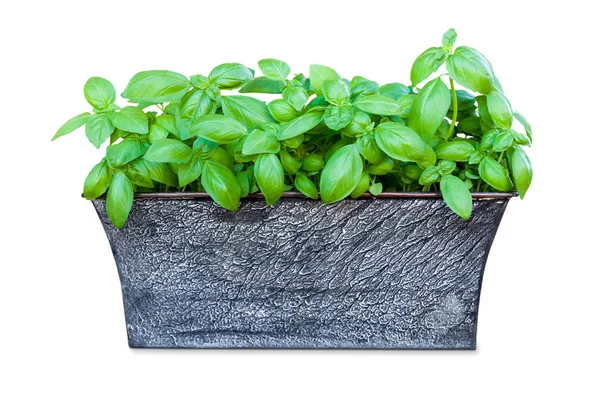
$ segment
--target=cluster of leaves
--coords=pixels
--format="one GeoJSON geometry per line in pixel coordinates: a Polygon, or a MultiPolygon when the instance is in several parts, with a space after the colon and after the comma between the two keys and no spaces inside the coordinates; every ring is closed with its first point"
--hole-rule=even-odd
{"type": "Polygon", "coordinates": [[[513,110],[488,60],[480,52],[465,46],[453,48],[457,33],[452,29],[444,34],[442,46],[429,48],[416,58],[411,71],[411,87],[396,82],[382,85],[359,75],[348,81],[330,67],[311,64],[309,77],[299,74],[290,77],[290,67],[284,62],[273,59],[260,60],[258,64],[264,76],[254,77],[254,70],[237,63],[220,64],[208,74],[188,77],[171,71],[159,70],[140,72],[133,77],[122,94],[132,105],[121,108],[115,104],[116,92],[110,81],[97,77],[88,79],[83,94],[93,110],[74,117],[59,128],[54,140],[84,125],[88,140],[98,148],[109,139],[105,157],[89,172],[84,185],[84,196],[91,200],[106,193],[107,213],[116,227],[123,227],[132,205],[134,192],[181,191],[204,191],[225,209],[236,210],[242,197],[261,191],[270,206],[278,200],[284,191],[296,190],[310,198],[332,204],[349,196],[356,198],[368,192],[375,197],[384,191],[439,191],[450,208],[467,220],[472,210],[471,191],[518,191],[523,198],[532,179],[531,165],[522,147],[531,144],[531,128],[523,117],[513,110]],[[239,93],[277,94],[281,97],[267,103],[253,97],[221,91],[239,88],[239,93]],[[513,130],[513,119],[518,119],[526,134],[513,130]],[[445,63],[447,72],[431,77],[445,63]],[[456,82],[466,90],[455,89],[456,82]]]}

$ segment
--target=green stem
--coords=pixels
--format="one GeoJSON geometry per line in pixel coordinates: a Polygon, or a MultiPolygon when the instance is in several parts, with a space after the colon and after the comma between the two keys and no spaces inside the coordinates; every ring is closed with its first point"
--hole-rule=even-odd
{"type": "Polygon", "coordinates": [[[458,101],[453,79],[449,78],[451,89],[453,105],[453,114],[452,121],[450,125],[448,134],[448,138],[452,137],[457,119],[458,115],[458,101]]]}
{"type": "Polygon", "coordinates": [[[481,178],[478,182],[476,190],[478,192],[480,192],[481,180],[481,178]]]}
{"type": "Polygon", "coordinates": [[[503,150],[500,154],[499,158],[498,159],[498,163],[501,163],[502,160],[505,152],[503,150]]]}

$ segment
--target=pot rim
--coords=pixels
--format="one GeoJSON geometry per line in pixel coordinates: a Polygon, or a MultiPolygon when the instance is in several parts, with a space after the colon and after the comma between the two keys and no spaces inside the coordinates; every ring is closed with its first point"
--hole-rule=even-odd
{"type": "MultiPolygon", "coordinates": [[[[348,198],[348,200],[374,199],[378,198],[393,199],[423,199],[427,198],[432,199],[441,199],[443,195],[439,192],[384,192],[375,197],[367,192],[356,199],[348,198]]],[[[151,192],[146,193],[142,192],[133,194],[135,199],[211,199],[207,193],[203,192],[151,192]]],[[[473,200],[497,200],[508,199],[518,196],[518,192],[475,192],[471,193],[473,200]]],[[[281,197],[284,198],[298,198],[316,201],[318,200],[311,199],[299,192],[284,192],[281,197]]],[[[241,199],[264,199],[264,195],[260,193],[253,193],[241,199]]],[[[104,195],[94,200],[104,200],[106,195],[104,195]]]]}

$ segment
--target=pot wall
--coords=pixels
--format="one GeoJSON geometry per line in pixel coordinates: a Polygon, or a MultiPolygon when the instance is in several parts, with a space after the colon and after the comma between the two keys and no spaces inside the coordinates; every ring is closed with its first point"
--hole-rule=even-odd
{"type": "Polygon", "coordinates": [[[475,200],[472,218],[466,222],[451,212],[440,199],[394,199],[388,198],[345,200],[331,205],[300,198],[284,198],[270,208],[259,199],[244,199],[237,213],[226,211],[207,199],[181,199],[137,198],[125,227],[120,230],[111,225],[104,209],[104,200],[93,201],[111,245],[121,281],[129,345],[135,347],[200,348],[362,348],[475,349],[477,318],[481,281],[487,256],[508,200],[475,200]]]}

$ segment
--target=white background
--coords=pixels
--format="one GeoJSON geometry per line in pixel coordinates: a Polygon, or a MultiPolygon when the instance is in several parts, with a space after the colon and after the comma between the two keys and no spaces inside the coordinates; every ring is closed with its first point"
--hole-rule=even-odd
{"type": "Polygon", "coordinates": [[[310,1],[206,1],[20,1],[4,2],[0,14],[0,171],[1,255],[0,304],[0,399],[216,398],[221,399],[390,399],[395,398],[444,399],[598,399],[598,360],[599,310],[598,214],[599,206],[599,69],[600,25],[590,2],[378,1],[344,2],[310,1]],[[207,72],[219,63],[236,61],[255,68],[257,59],[272,57],[287,61],[295,72],[307,72],[309,63],[329,64],[346,77],[362,75],[380,82],[408,82],[412,60],[425,48],[439,45],[443,32],[452,26],[459,32],[458,43],[476,47],[490,59],[514,107],[525,115],[534,127],[534,145],[529,152],[534,166],[534,181],[525,201],[512,199],[491,252],[485,276],[476,352],[362,351],[204,351],[132,350],[128,348],[118,278],[107,240],[91,205],[80,198],[83,179],[102,154],[87,142],[83,130],[50,144],[55,130],[67,119],[89,109],[82,95],[83,84],[90,75],[111,79],[120,94],[132,74],[147,69],[169,69],[188,75],[207,72]]]}

